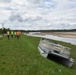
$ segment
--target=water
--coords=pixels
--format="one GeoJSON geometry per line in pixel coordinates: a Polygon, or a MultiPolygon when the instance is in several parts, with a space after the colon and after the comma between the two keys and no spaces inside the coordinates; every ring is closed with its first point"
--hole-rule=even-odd
{"type": "Polygon", "coordinates": [[[52,35],[30,35],[32,36],[41,37],[45,38],[50,39],[61,41],[73,44],[74,45],[76,45],[76,38],[68,38],[60,37],[52,35]]]}
{"type": "Polygon", "coordinates": [[[56,36],[50,35],[45,35],[45,38],[54,39],[52,40],[57,40],[65,42],[70,43],[74,45],[76,45],[76,38],[65,38],[56,36]]]}

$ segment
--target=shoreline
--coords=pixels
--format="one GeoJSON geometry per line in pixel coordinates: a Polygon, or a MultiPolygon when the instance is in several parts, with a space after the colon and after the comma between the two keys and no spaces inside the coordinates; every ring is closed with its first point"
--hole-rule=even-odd
{"type": "Polygon", "coordinates": [[[29,33],[28,35],[33,36],[45,38],[55,40],[66,42],[71,44],[76,45],[76,41],[75,43],[76,39],[76,32],[74,33],[70,32],[72,33],[68,32],[70,33],[66,32],[68,33],[62,32],[38,32],[40,33],[36,32],[31,32],[33,33],[29,33]]]}
{"type": "Polygon", "coordinates": [[[52,35],[65,38],[76,38],[76,32],[40,32],[42,33],[37,33],[35,34],[42,35],[52,35]]]}

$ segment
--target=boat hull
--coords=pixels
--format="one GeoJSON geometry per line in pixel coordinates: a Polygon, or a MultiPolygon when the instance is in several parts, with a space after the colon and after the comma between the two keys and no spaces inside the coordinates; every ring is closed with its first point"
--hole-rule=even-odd
{"type": "Polygon", "coordinates": [[[38,49],[40,53],[40,55],[44,57],[45,58],[47,58],[54,61],[58,63],[60,63],[70,68],[70,66],[71,68],[74,62],[74,59],[70,58],[65,58],[57,55],[51,52],[44,52],[44,49],[43,51],[41,47],[38,47],[38,49]]]}

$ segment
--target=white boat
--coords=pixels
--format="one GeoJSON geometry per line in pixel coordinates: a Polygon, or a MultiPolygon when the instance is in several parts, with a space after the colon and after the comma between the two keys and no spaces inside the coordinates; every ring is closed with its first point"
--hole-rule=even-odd
{"type": "Polygon", "coordinates": [[[71,49],[67,47],[65,47],[59,44],[52,42],[49,40],[42,38],[40,41],[38,48],[38,49],[40,53],[43,57],[48,58],[50,57],[52,60],[60,62],[64,64],[69,67],[73,67],[72,66],[74,62],[74,59],[72,58],[70,58],[70,51],[71,49]]]}

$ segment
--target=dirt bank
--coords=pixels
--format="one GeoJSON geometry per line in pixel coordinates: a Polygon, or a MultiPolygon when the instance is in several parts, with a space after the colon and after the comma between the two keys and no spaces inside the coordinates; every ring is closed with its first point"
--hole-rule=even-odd
{"type": "Polygon", "coordinates": [[[76,32],[40,32],[42,33],[38,33],[38,35],[52,35],[61,37],[72,38],[76,38],[76,32]]]}

